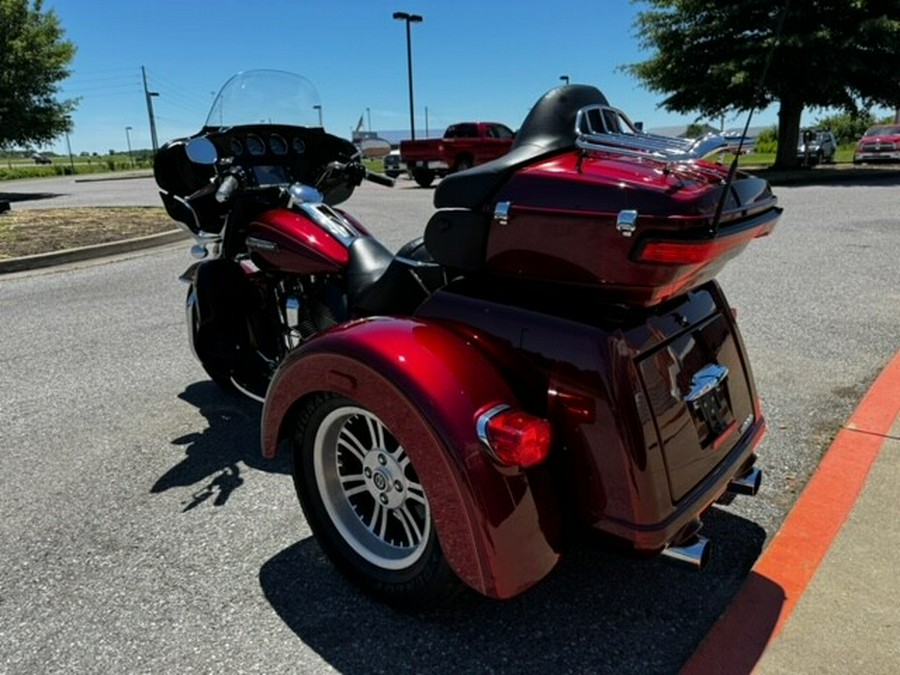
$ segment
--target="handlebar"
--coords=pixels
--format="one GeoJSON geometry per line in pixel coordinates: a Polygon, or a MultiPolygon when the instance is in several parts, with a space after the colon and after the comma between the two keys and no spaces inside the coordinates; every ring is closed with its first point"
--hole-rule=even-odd
{"type": "Polygon", "coordinates": [[[234,190],[239,187],[239,181],[232,173],[224,178],[215,193],[215,198],[217,202],[222,203],[229,201],[234,190]]]}
{"type": "Polygon", "coordinates": [[[369,181],[386,187],[394,187],[395,183],[395,180],[386,176],[366,170],[365,178],[369,181]]]}

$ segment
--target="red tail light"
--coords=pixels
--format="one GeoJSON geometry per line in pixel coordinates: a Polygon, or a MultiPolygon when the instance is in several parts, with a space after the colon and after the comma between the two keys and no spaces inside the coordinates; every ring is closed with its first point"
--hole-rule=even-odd
{"type": "Polygon", "coordinates": [[[513,409],[508,406],[499,405],[478,416],[476,425],[479,438],[496,460],[505,465],[527,468],[543,462],[549,454],[552,437],[550,423],[546,420],[531,415],[522,411],[513,409]]]}
{"type": "Polygon", "coordinates": [[[638,251],[637,260],[641,262],[678,265],[691,265],[707,263],[717,258],[730,249],[747,244],[751,239],[768,235],[771,228],[752,228],[741,232],[708,240],[681,241],[648,239],[638,251]]]}

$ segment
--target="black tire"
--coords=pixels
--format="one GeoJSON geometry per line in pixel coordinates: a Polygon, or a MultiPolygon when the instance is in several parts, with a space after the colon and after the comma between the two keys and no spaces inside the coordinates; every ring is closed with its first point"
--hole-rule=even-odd
{"type": "Polygon", "coordinates": [[[231,373],[224,369],[220,369],[201,360],[200,363],[204,370],[212,381],[222,390],[231,393],[236,393],[237,390],[231,379],[231,373]]]}
{"type": "Polygon", "coordinates": [[[293,448],[293,476],[296,491],[305,516],[320,545],[336,567],[365,592],[384,602],[405,608],[423,608],[447,598],[452,590],[460,585],[447,563],[437,539],[427,498],[412,464],[402,447],[378,417],[352,400],[332,394],[322,394],[313,398],[300,413],[295,429],[293,448]]]}
{"type": "Polygon", "coordinates": [[[195,354],[204,370],[213,382],[226,392],[233,393],[237,391],[231,379],[231,369],[223,365],[216,364],[209,360],[203,358],[202,349],[199,345],[198,326],[199,320],[195,300],[191,297],[194,292],[193,285],[187,292],[186,301],[188,328],[191,333],[190,338],[195,354]]]}
{"type": "Polygon", "coordinates": [[[412,173],[415,182],[421,187],[426,188],[430,186],[434,180],[435,176],[435,172],[430,169],[414,169],[412,173]]]}
{"type": "Polygon", "coordinates": [[[196,304],[192,302],[193,287],[188,292],[186,302],[188,313],[188,328],[194,353],[204,370],[213,382],[224,392],[249,394],[253,398],[257,400],[263,399],[269,382],[265,364],[257,358],[243,359],[238,355],[249,352],[228,332],[207,328],[201,332],[196,304]]]}

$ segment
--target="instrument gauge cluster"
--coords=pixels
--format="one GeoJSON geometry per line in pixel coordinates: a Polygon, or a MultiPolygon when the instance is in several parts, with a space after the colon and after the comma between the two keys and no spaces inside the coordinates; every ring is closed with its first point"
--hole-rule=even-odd
{"type": "Polygon", "coordinates": [[[292,147],[295,153],[299,154],[303,154],[306,150],[306,146],[303,140],[298,137],[292,138],[292,147]]]}
{"type": "Polygon", "coordinates": [[[232,137],[229,142],[229,146],[232,156],[237,157],[243,154],[243,145],[239,139],[232,137]]]}
{"type": "Polygon", "coordinates": [[[264,141],[258,136],[254,134],[248,134],[245,140],[247,150],[250,155],[255,156],[260,156],[266,153],[266,147],[264,141]]]}
{"type": "Polygon", "coordinates": [[[269,138],[269,148],[272,153],[281,156],[288,154],[288,145],[284,137],[276,133],[272,133],[269,138]]]}

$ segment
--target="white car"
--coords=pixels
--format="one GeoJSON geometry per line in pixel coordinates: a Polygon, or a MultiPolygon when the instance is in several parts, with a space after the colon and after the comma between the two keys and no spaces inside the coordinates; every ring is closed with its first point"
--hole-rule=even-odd
{"type": "Polygon", "coordinates": [[[406,171],[406,165],[401,161],[400,152],[398,149],[394,149],[384,156],[383,161],[384,174],[391,178],[396,178],[406,171]]]}

